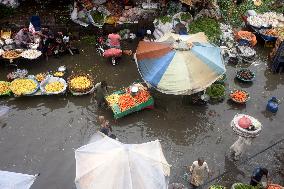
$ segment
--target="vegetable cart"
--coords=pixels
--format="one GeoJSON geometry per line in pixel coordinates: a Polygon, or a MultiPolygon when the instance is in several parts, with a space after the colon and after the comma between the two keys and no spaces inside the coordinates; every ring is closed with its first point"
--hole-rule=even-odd
{"type": "MultiPolygon", "coordinates": [[[[121,118],[125,116],[134,112],[137,112],[144,109],[153,109],[154,104],[154,100],[152,96],[150,94],[145,87],[141,88],[137,87],[138,90],[134,92],[132,91],[131,86],[130,87],[124,90],[116,91],[110,95],[105,97],[106,101],[113,112],[115,120],[116,119],[121,118]]],[[[143,85],[139,84],[137,84],[141,86],[143,85]]]]}

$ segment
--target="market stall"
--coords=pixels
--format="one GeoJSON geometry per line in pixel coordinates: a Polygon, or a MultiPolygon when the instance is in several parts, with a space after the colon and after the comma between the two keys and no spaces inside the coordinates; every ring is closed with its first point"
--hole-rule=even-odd
{"type": "Polygon", "coordinates": [[[274,47],[277,38],[284,35],[284,18],[283,14],[279,14],[274,12],[265,12],[267,13],[252,15],[244,19],[246,23],[246,24],[263,42],[264,40],[264,45],[267,47],[274,47]]]}
{"type": "Polygon", "coordinates": [[[154,105],[154,100],[148,91],[146,87],[139,83],[135,83],[124,90],[116,91],[110,95],[109,95],[105,97],[106,101],[113,112],[115,120],[116,119],[117,119],[125,116],[133,112],[136,112],[147,108],[152,109],[154,105]]]}

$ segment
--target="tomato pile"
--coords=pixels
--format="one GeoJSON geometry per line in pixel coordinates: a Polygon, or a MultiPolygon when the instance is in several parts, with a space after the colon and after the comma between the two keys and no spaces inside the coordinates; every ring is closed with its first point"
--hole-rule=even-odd
{"type": "Polygon", "coordinates": [[[246,102],[248,100],[249,96],[247,92],[242,90],[237,90],[233,91],[230,95],[230,96],[232,99],[233,100],[237,102],[242,103],[246,102]]]}
{"type": "Polygon", "coordinates": [[[136,104],[134,99],[130,94],[126,93],[127,94],[120,95],[118,102],[118,104],[122,112],[126,110],[135,106],[135,104],[136,104]]]}
{"type": "Polygon", "coordinates": [[[147,101],[149,99],[150,95],[148,91],[141,90],[140,92],[139,90],[139,92],[134,98],[137,104],[140,104],[147,101]]]}

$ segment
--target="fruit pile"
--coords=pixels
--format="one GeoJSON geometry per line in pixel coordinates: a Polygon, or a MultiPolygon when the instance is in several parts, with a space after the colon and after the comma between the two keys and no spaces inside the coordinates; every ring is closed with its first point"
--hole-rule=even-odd
{"type": "Polygon", "coordinates": [[[253,72],[248,69],[241,69],[243,70],[239,70],[237,73],[237,78],[244,81],[251,81],[253,80],[255,76],[253,72]]]}
{"type": "Polygon", "coordinates": [[[149,99],[150,95],[148,91],[142,90],[141,91],[140,90],[136,96],[134,96],[134,98],[137,104],[140,104],[145,102],[149,99]]]}
{"type": "Polygon", "coordinates": [[[9,94],[10,92],[11,91],[9,85],[10,87],[10,83],[9,82],[1,81],[0,82],[0,96],[9,94]]]}
{"type": "Polygon", "coordinates": [[[44,73],[40,73],[36,75],[35,78],[38,82],[39,82],[43,81],[46,77],[46,74],[44,73]]]}
{"type": "Polygon", "coordinates": [[[239,103],[244,103],[248,101],[249,97],[249,95],[246,91],[242,90],[235,90],[231,92],[230,96],[233,101],[239,103]]]}
{"type": "Polygon", "coordinates": [[[45,89],[46,92],[50,93],[61,92],[64,88],[64,84],[62,82],[56,81],[55,82],[51,82],[46,85],[44,89],[45,89]]]}
{"type": "Polygon", "coordinates": [[[21,95],[30,94],[34,92],[37,89],[38,85],[34,80],[26,78],[21,78],[19,79],[15,79],[15,80],[11,82],[10,88],[12,92],[16,95],[20,96],[21,95]]]}
{"type": "Polygon", "coordinates": [[[134,107],[135,105],[136,104],[134,98],[129,94],[127,93],[119,96],[118,104],[122,112],[125,111],[130,108],[134,107]]]}
{"type": "Polygon", "coordinates": [[[58,72],[60,71],[56,72],[53,74],[55,77],[63,77],[64,76],[64,72],[58,72]]]}
{"type": "Polygon", "coordinates": [[[108,102],[110,106],[114,106],[113,105],[118,103],[120,96],[121,95],[116,94],[112,94],[106,97],[106,101],[108,102]]]}
{"type": "Polygon", "coordinates": [[[93,87],[93,81],[91,77],[89,75],[85,74],[81,74],[79,75],[75,75],[71,76],[68,80],[69,87],[71,91],[78,92],[86,92],[90,91],[93,87]]]}

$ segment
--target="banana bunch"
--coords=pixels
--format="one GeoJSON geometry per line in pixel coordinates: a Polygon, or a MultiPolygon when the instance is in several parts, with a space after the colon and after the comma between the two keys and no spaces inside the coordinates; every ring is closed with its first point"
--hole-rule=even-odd
{"type": "Polygon", "coordinates": [[[10,88],[14,94],[18,95],[19,96],[24,94],[28,94],[33,92],[37,87],[37,83],[33,80],[32,79],[28,79],[22,78],[24,79],[17,79],[11,82],[10,88]]]}
{"type": "Polygon", "coordinates": [[[117,104],[119,99],[120,95],[116,94],[113,94],[108,96],[107,95],[106,100],[110,105],[111,107],[113,104],[117,104]]]}
{"type": "Polygon", "coordinates": [[[88,77],[84,76],[79,76],[74,78],[70,81],[71,85],[71,88],[76,89],[83,90],[89,88],[92,84],[91,80],[88,77]]]}
{"type": "Polygon", "coordinates": [[[52,93],[53,92],[59,92],[63,90],[64,86],[64,84],[58,81],[54,81],[56,82],[51,82],[46,85],[45,88],[46,92],[52,93]]]}

